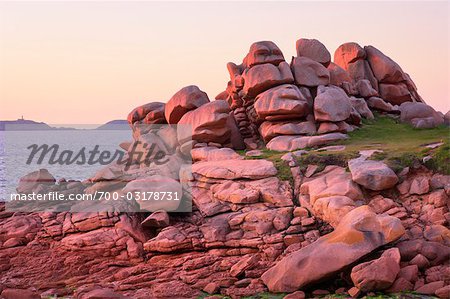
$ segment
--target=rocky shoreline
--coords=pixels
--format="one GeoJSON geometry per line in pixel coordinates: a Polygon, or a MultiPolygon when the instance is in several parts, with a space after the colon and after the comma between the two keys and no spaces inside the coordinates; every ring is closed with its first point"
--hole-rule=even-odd
{"type": "Polygon", "coordinates": [[[2,298],[42,298],[54,296],[76,298],[202,298],[218,294],[236,299],[268,292],[281,294],[290,299],[339,294],[346,297],[356,297],[379,292],[385,294],[413,291],[419,294],[448,298],[450,294],[450,247],[449,212],[450,176],[420,164],[394,171],[386,162],[372,158],[377,151],[362,151],[342,163],[302,164],[301,158],[314,151],[352,138],[348,135],[380,115],[386,116],[417,129],[433,129],[449,123],[450,113],[444,115],[425,104],[411,78],[398,64],[374,47],[348,43],[342,45],[335,51],[334,62],[323,44],[313,39],[301,39],[296,42],[297,56],[287,63],[280,49],[271,41],[254,43],[241,64],[227,63],[230,79],[225,90],[212,101],[196,86],[185,86],[166,103],[152,102],[134,109],[127,117],[135,138],[120,145],[127,152],[138,142],[159,138],[159,146],[170,153],[166,166],[149,166],[137,161],[128,169],[113,163],[84,182],[57,180],[46,170],[36,171],[21,179],[18,189],[21,193],[49,191],[92,193],[96,191],[125,192],[158,185],[170,190],[180,190],[184,197],[192,200],[193,211],[189,213],[173,213],[179,206],[171,207],[168,212],[131,202],[119,202],[109,210],[95,213],[77,212],[83,207],[75,205],[70,212],[11,212],[0,204],[0,292],[2,298]],[[185,156],[192,157],[193,164],[190,173],[178,166],[185,156]],[[279,164],[265,157],[278,152],[283,153],[279,164]],[[169,124],[164,130],[150,131],[148,125],[169,124]],[[180,129],[184,125],[191,125],[192,131],[180,129]],[[145,208],[149,213],[134,213],[145,208]],[[118,212],[126,207],[130,212],[118,212]]]}

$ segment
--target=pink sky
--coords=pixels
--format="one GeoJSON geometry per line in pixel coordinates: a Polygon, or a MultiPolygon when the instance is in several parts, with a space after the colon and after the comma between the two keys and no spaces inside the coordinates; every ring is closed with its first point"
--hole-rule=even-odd
{"type": "Polygon", "coordinates": [[[166,101],[183,86],[195,84],[208,93],[211,100],[224,89],[228,80],[227,61],[241,62],[252,42],[262,40],[272,40],[281,48],[287,61],[295,54],[295,41],[300,37],[320,39],[332,53],[342,43],[352,41],[365,45],[373,45],[395,60],[413,79],[426,102],[444,113],[450,109],[449,66],[449,1],[431,2],[321,2],[186,2],[182,3],[140,2],[0,2],[0,119],[16,119],[20,117],[57,124],[103,123],[113,119],[124,119],[133,107],[152,101],[166,101]]]}

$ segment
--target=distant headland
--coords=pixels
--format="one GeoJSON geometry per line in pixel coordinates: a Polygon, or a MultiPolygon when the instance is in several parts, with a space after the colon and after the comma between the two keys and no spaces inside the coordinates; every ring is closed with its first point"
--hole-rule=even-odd
{"type": "MultiPolygon", "coordinates": [[[[65,130],[78,130],[78,128],[70,127],[61,127],[51,126],[47,124],[47,123],[24,119],[23,117],[16,120],[0,120],[0,131],[30,131],[65,130]]],[[[113,120],[93,129],[98,130],[121,130],[130,129],[126,120],[113,120]]]]}

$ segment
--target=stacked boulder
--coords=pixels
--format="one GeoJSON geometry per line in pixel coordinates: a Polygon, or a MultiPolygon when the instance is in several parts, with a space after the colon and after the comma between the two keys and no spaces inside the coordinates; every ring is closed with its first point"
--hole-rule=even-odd
{"type": "Polygon", "coordinates": [[[322,145],[346,138],[345,133],[352,131],[361,125],[361,118],[374,119],[371,109],[383,113],[400,114],[399,106],[403,103],[420,103],[433,111],[421,117],[420,121],[416,120],[413,125],[418,128],[427,128],[437,126],[443,122],[443,116],[438,114],[434,109],[424,103],[409,75],[403,72],[399,65],[373,46],[362,47],[355,43],[347,43],[340,46],[334,54],[334,62],[331,62],[331,55],[324,45],[317,40],[301,38],[296,43],[297,57],[293,57],[289,68],[280,49],[273,42],[263,41],[252,44],[248,53],[241,64],[227,63],[230,78],[227,89],[215,98],[229,102],[238,124],[239,129],[247,148],[253,149],[264,142],[269,149],[284,151],[322,145]],[[310,135],[324,135],[319,138],[310,135]]]}
{"type": "Polygon", "coordinates": [[[352,81],[353,86],[350,85],[349,92],[357,94],[367,99],[369,107],[380,111],[391,112],[398,109],[394,105],[399,105],[405,102],[424,102],[418,93],[415,85],[407,73],[403,72],[400,66],[390,58],[374,47],[370,46],[362,47],[356,43],[344,43],[335,51],[334,58],[335,64],[347,72],[352,81]]]}
{"type": "MultiPolygon", "coordinates": [[[[314,39],[299,39],[296,44],[297,52],[297,57],[293,57],[289,68],[280,49],[272,42],[267,41],[257,42],[252,45],[242,64],[228,63],[230,78],[226,92],[220,94],[218,98],[228,100],[238,122],[238,126],[248,148],[254,148],[263,141],[269,149],[280,150],[292,150],[304,147],[320,145],[346,138],[345,133],[354,129],[353,125],[360,125],[361,117],[374,118],[365,101],[347,96],[352,93],[353,81],[347,72],[335,64],[331,63],[331,55],[322,43],[314,39]],[[317,134],[326,134],[323,138],[309,137],[317,134]],[[347,93],[343,88],[347,87],[347,93]]],[[[366,95],[378,95],[366,82],[362,82],[363,87],[368,87],[364,91],[366,95]]]]}
{"type": "Polygon", "coordinates": [[[151,103],[135,108],[128,116],[128,121],[132,128],[134,133],[134,137],[138,138],[146,133],[155,124],[163,124],[178,125],[176,130],[177,140],[181,148],[186,147],[186,142],[191,147],[196,144],[209,144],[218,147],[224,147],[243,148],[241,136],[236,126],[236,122],[232,114],[230,114],[230,107],[226,101],[218,101],[210,102],[206,93],[200,90],[197,86],[191,85],[183,88],[176,93],[172,97],[166,104],[155,102],[151,103]]]}
{"type": "Polygon", "coordinates": [[[332,63],[330,53],[319,40],[301,38],[296,43],[297,57],[293,57],[289,65],[280,49],[272,41],[263,41],[252,44],[242,63],[238,65],[231,62],[227,64],[230,79],[226,90],[216,97],[216,101],[210,102],[208,96],[196,86],[187,86],[178,91],[166,104],[155,102],[138,107],[129,114],[128,119],[136,137],[145,133],[145,125],[162,124],[180,125],[177,130],[178,141],[183,149],[193,145],[203,146],[228,147],[236,149],[251,149],[260,148],[265,144],[268,149],[284,151],[323,145],[346,138],[345,133],[352,131],[361,125],[362,118],[373,119],[372,109],[382,113],[402,114],[401,120],[409,123],[418,128],[428,128],[438,126],[444,122],[443,116],[424,103],[410,77],[395,62],[373,46],[362,47],[356,43],[345,43],[336,49],[332,63]]]}

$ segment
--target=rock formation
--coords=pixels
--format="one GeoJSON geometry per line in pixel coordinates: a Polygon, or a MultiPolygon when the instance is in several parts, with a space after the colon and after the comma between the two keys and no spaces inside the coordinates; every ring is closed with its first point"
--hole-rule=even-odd
{"type": "Polygon", "coordinates": [[[450,176],[437,173],[422,166],[395,173],[388,165],[362,156],[349,161],[348,165],[298,165],[294,158],[313,148],[349,138],[348,133],[363,125],[361,119],[373,119],[375,112],[389,115],[418,128],[430,128],[444,124],[444,116],[425,104],[412,80],[394,61],[373,46],[362,47],[355,43],[342,44],[334,54],[334,62],[323,44],[313,39],[301,39],[296,42],[297,56],[287,63],[281,50],[271,41],[254,42],[241,64],[227,63],[230,79],[227,88],[212,101],[196,86],[183,87],[166,104],[154,102],[135,108],[127,117],[133,132],[133,140],[120,145],[128,153],[149,139],[170,154],[165,165],[149,165],[134,159],[129,167],[112,163],[84,182],[57,180],[47,170],[39,170],[22,178],[17,189],[21,193],[44,191],[76,192],[90,194],[102,190],[122,192],[145,190],[150,186],[162,190],[177,190],[185,199],[192,199],[192,213],[174,213],[183,202],[168,206],[119,201],[106,212],[83,212],[84,204],[75,204],[66,212],[10,212],[0,203],[0,293],[3,298],[38,298],[42,296],[67,296],[75,298],[198,298],[200,291],[239,298],[269,291],[293,293],[284,298],[302,298],[327,292],[344,292],[353,295],[376,291],[388,293],[408,291],[448,298],[450,246],[449,215],[450,176]],[[263,148],[286,153],[280,159],[289,172],[289,179],[278,164],[261,157],[263,148]],[[193,162],[191,172],[181,166],[187,155],[193,162]],[[169,124],[161,130],[150,129],[157,124],[169,124]],[[119,207],[130,212],[116,212],[119,207]],[[245,155],[236,150],[248,150],[245,155]]]}

